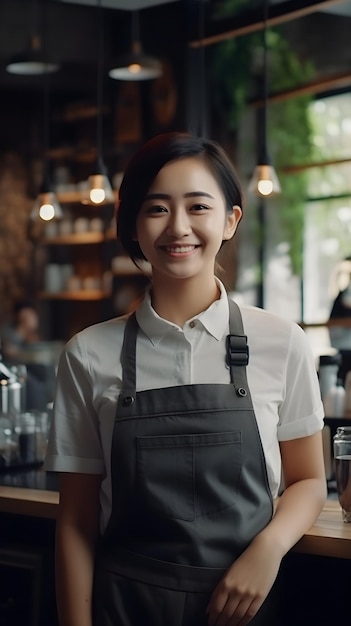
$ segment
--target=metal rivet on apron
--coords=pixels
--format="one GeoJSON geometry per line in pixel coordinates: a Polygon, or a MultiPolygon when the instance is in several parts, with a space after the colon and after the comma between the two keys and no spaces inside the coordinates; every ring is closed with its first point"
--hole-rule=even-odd
{"type": "Polygon", "coordinates": [[[127,406],[129,406],[133,404],[135,400],[136,399],[132,396],[126,396],[123,400],[123,404],[127,406]]]}
{"type": "Polygon", "coordinates": [[[247,392],[245,388],[243,388],[241,387],[237,389],[237,395],[243,397],[245,397],[247,394],[247,392]]]}

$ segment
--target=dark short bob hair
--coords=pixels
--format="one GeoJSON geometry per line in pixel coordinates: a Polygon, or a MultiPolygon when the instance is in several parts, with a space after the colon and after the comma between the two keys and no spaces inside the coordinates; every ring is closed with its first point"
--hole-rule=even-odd
{"type": "Polygon", "coordinates": [[[220,145],[213,141],[181,132],[172,132],[159,135],[151,139],[142,146],[132,158],[126,169],[119,192],[119,206],[117,216],[117,230],[118,238],[124,249],[134,262],[145,258],[137,242],[133,240],[136,230],[136,222],[139,211],[146,195],[158,173],[167,163],[184,158],[194,157],[202,159],[211,171],[224,195],[227,210],[230,214],[234,205],[242,206],[243,201],[241,186],[235,169],[227,154],[220,145]]]}

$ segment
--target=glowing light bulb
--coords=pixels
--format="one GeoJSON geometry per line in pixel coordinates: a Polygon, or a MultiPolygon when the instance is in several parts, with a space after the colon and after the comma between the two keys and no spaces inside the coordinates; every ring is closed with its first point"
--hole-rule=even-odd
{"type": "Polygon", "coordinates": [[[53,205],[51,204],[44,204],[40,207],[39,211],[39,215],[41,219],[45,221],[49,221],[53,219],[55,215],[55,210],[53,205]]]}
{"type": "Polygon", "coordinates": [[[90,199],[94,204],[98,204],[102,203],[105,199],[106,198],[106,194],[104,189],[100,189],[94,188],[90,190],[90,199]]]}
{"type": "Polygon", "coordinates": [[[141,70],[141,65],[137,63],[133,63],[128,66],[128,68],[129,72],[135,74],[139,73],[141,70]]]}
{"type": "Polygon", "coordinates": [[[271,194],[273,190],[273,182],[270,180],[264,179],[258,181],[257,188],[259,193],[264,196],[267,196],[271,194]]]}

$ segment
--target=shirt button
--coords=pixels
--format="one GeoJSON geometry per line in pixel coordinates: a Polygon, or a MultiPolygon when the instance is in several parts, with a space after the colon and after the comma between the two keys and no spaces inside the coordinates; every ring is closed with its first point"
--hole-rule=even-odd
{"type": "Polygon", "coordinates": [[[189,324],[190,329],[191,328],[194,328],[196,324],[196,323],[195,321],[191,321],[189,324]]]}

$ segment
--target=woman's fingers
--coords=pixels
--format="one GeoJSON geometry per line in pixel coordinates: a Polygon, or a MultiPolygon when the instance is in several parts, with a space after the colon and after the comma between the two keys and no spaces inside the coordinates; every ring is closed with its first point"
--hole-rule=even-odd
{"type": "Polygon", "coordinates": [[[263,603],[264,598],[248,594],[241,595],[233,593],[229,595],[224,603],[224,596],[222,595],[216,599],[214,603],[209,606],[208,614],[209,618],[208,622],[209,626],[246,626],[256,614],[263,603]]]}

